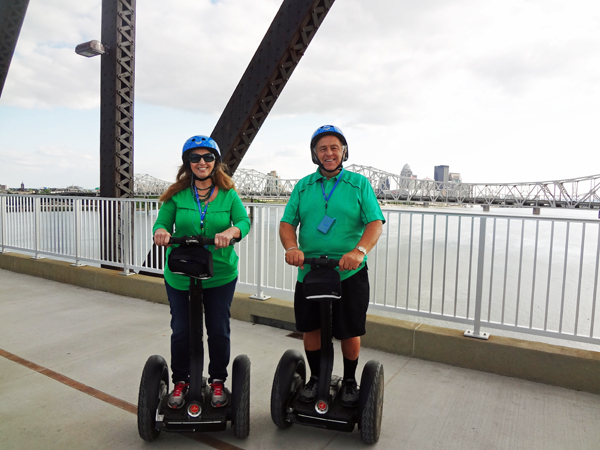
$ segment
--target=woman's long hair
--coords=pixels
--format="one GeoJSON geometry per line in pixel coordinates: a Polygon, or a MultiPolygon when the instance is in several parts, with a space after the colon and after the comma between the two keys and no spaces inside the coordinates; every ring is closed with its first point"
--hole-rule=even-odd
{"type": "MultiPolygon", "coordinates": [[[[184,190],[190,187],[192,183],[192,177],[193,173],[188,162],[186,161],[181,166],[178,171],[175,182],[163,193],[159,199],[160,202],[165,202],[179,192],[184,190]]],[[[216,161],[215,164],[215,168],[211,176],[215,185],[221,190],[235,189],[235,185],[233,180],[226,172],[228,169],[226,165],[216,161]]]]}

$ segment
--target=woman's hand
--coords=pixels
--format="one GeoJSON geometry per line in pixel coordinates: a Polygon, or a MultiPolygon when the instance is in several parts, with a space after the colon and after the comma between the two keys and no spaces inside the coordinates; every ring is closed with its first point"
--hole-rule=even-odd
{"type": "Polygon", "coordinates": [[[155,231],[154,236],[154,241],[156,245],[161,246],[169,246],[169,241],[171,237],[171,235],[167,230],[160,228],[159,228],[155,231]]]}
{"type": "Polygon", "coordinates": [[[214,238],[215,240],[215,248],[218,249],[224,248],[229,246],[232,239],[240,238],[241,234],[240,230],[236,227],[232,227],[220,233],[217,233],[214,238]]]}

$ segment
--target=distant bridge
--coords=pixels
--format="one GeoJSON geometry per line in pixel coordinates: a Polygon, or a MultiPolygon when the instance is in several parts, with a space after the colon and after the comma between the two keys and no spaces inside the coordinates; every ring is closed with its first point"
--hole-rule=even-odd
{"type": "MultiPolygon", "coordinates": [[[[499,205],[519,207],[535,206],[595,209],[600,208],[600,174],[572,179],[536,182],[510,183],[472,183],[440,182],[428,179],[407,178],[371,167],[358,165],[349,165],[347,170],[361,174],[368,178],[378,198],[383,201],[464,204],[499,205]]],[[[288,198],[299,179],[281,179],[257,171],[238,168],[233,178],[240,196],[245,197],[267,199],[288,198]]],[[[171,183],[157,179],[148,175],[137,175],[135,179],[135,195],[141,197],[160,196],[171,183]]]]}

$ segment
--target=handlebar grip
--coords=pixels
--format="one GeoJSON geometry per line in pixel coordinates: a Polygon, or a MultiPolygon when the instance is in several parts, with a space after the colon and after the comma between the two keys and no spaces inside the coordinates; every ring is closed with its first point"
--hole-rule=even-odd
{"type": "MultiPolygon", "coordinates": [[[[201,246],[206,245],[214,245],[215,243],[214,238],[208,238],[201,236],[195,236],[173,237],[171,236],[169,240],[169,244],[174,244],[197,245],[201,246]]],[[[233,245],[241,240],[235,238],[230,240],[229,245],[233,245]]]]}
{"type": "Polygon", "coordinates": [[[331,259],[327,257],[320,257],[318,258],[305,258],[304,260],[304,264],[308,264],[312,266],[314,265],[317,266],[321,266],[326,267],[335,268],[339,265],[339,261],[341,260],[335,259],[331,259]]]}

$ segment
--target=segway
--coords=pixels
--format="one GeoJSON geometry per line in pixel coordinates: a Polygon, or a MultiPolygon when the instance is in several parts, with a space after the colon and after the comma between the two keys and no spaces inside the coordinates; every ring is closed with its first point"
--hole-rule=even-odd
{"type": "Polygon", "coordinates": [[[357,407],[344,407],[341,402],[342,377],[332,375],[334,350],[332,339],[332,324],[331,313],[333,301],[340,301],[341,286],[338,272],[333,269],[339,265],[339,260],[320,258],[305,258],[304,263],[311,265],[311,271],[304,280],[304,287],[307,300],[320,302],[321,320],[321,359],[316,400],[309,403],[299,401],[298,395],[306,380],[306,365],[302,353],[294,349],[287,350],[281,358],[275,373],[271,395],[271,417],[277,428],[286,429],[295,423],[297,424],[342,431],[352,432],[357,424],[363,441],[368,444],[375,444],[379,438],[381,425],[384,393],[384,373],[383,366],[380,362],[373,360],[368,361],[363,370],[360,383],[359,400],[357,407]],[[309,274],[318,271],[322,274],[310,279],[312,293],[307,292],[309,274]]]}
{"type": "MultiPolygon", "coordinates": [[[[180,409],[170,409],[167,404],[169,392],[169,372],[167,363],[163,357],[156,355],[149,357],[144,367],[140,383],[138,403],[138,430],[141,438],[149,442],[157,439],[161,431],[172,432],[200,432],[225,430],[230,420],[236,438],[245,439],[249,434],[250,368],[250,361],[247,355],[239,355],[234,359],[232,371],[232,390],[228,405],[216,408],[211,406],[211,392],[206,377],[203,377],[204,354],[203,341],[203,293],[202,280],[210,278],[209,273],[212,273],[212,254],[205,249],[204,245],[214,245],[214,240],[198,236],[179,238],[171,238],[169,244],[179,244],[193,254],[195,249],[201,248],[208,260],[200,261],[200,273],[195,277],[190,277],[190,299],[189,303],[190,319],[190,379],[184,407],[180,409]],[[210,271],[206,270],[202,265],[210,265],[210,271]]],[[[190,259],[189,263],[199,263],[190,259]]],[[[232,239],[230,246],[236,241],[232,239]]]]}

